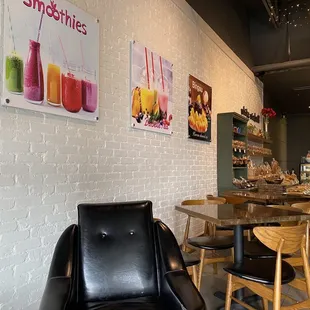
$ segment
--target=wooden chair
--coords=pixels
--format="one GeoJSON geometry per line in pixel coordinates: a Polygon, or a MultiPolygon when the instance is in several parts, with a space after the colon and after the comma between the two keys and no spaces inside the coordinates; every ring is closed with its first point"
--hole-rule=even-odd
{"type": "Polygon", "coordinates": [[[225,196],[226,202],[228,204],[242,204],[247,202],[249,200],[246,198],[239,197],[229,196],[225,196]]]}
{"type": "MultiPolygon", "coordinates": [[[[190,248],[200,249],[200,259],[198,279],[198,285],[197,287],[200,291],[201,284],[201,280],[204,266],[208,264],[213,264],[213,270],[216,275],[217,271],[217,263],[226,262],[232,262],[232,255],[226,256],[219,256],[216,251],[218,250],[233,249],[233,236],[214,236],[213,234],[204,236],[200,236],[189,239],[190,224],[191,220],[191,216],[188,216],[187,221],[183,242],[182,249],[185,252],[190,248]],[[209,257],[205,257],[207,249],[211,255],[209,257]]],[[[207,203],[212,204],[216,203],[221,204],[223,200],[186,200],[182,202],[182,205],[203,205],[207,203]]],[[[205,222],[205,231],[211,232],[206,227],[209,223],[205,222]]]]}
{"type": "MultiPolygon", "coordinates": [[[[207,195],[207,198],[208,202],[212,203],[212,201],[223,201],[223,203],[232,204],[240,204],[244,203],[248,200],[244,198],[235,197],[231,197],[227,196],[226,198],[222,197],[215,197],[212,195],[207,195]]],[[[224,227],[214,226],[210,228],[214,230],[214,234],[219,235],[232,235],[233,233],[233,228],[229,227],[224,227]]],[[[253,227],[253,225],[246,225],[244,233],[246,237],[247,235],[248,241],[251,241],[251,230],[253,227]]]]}
{"type": "Polygon", "coordinates": [[[306,252],[306,231],[308,228],[306,224],[302,224],[294,227],[258,227],[254,228],[254,233],[257,238],[270,249],[277,252],[277,259],[259,259],[251,260],[245,259],[242,265],[232,265],[223,269],[228,273],[228,282],[227,286],[225,310],[230,310],[232,300],[240,304],[247,309],[253,310],[254,308],[237,299],[232,295],[234,291],[246,287],[263,298],[264,310],[268,310],[268,301],[273,302],[273,310],[279,310],[284,309],[289,310],[306,309],[310,309],[310,272],[308,258],[306,252]],[[281,307],[281,292],[282,284],[290,284],[295,281],[295,270],[291,265],[282,259],[282,254],[288,254],[295,253],[300,250],[301,251],[302,263],[305,275],[306,291],[308,295],[307,299],[301,302],[285,307],[281,307]],[[273,288],[267,287],[267,285],[273,285],[273,288]]]}
{"type": "MultiPolygon", "coordinates": [[[[181,205],[203,205],[207,203],[208,204],[222,204],[224,200],[220,199],[216,199],[214,196],[213,198],[215,199],[206,200],[202,199],[198,200],[186,200],[182,201],[181,205]]],[[[182,249],[184,251],[186,251],[187,245],[187,240],[189,236],[189,229],[191,220],[191,216],[188,215],[187,220],[184,236],[183,240],[182,249]]],[[[214,226],[209,223],[205,220],[204,227],[204,234],[207,235],[214,235],[215,233],[214,226]]]]}
{"type": "Polygon", "coordinates": [[[226,203],[226,199],[224,197],[220,197],[211,195],[207,195],[207,199],[208,201],[221,202],[224,204],[226,203]]]}
{"type": "MultiPolygon", "coordinates": [[[[307,292],[307,289],[306,280],[303,276],[303,278],[297,278],[291,283],[289,285],[302,291],[307,292]]],[[[285,259],[285,260],[293,266],[298,269],[301,269],[298,267],[302,267],[303,263],[301,255],[297,256],[285,259]]],[[[300,210],[304,213],[310,214],[310,203],[296,203],[291,205],[291,207],[296,208],[300,210]]],[[[309,221],[306,221],[308,228],[306,232],[306,253],[308,258],[309,256],[309,248],[310,244],[309,241],[309,229],[310,225],[309,221]]]]}
{"type": "Polygon", "coordinates": [[[300,209],[301,210],[305,213],[308,213],[309,215],[310,211],[310,202],[301,202],[299,203],[295,203],[291,205],[291,207],[300,209]]]}

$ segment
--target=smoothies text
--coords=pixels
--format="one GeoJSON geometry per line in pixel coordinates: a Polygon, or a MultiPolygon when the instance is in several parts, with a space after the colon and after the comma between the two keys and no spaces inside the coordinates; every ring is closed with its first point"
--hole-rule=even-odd
{"type": "Polygon", "coordinates": [[[55,21],[60,22],[70,28],[84,35],[87,35],[87,28],[86,24],[82,23],[78,20],[74,14],[72,15],[69,14],[68,10],[60,9],[57,8],[57,4],[54,1],[50,0],[50,4],[46,5],[43,1],[39,0],[27,0],[23,1],[24,5],[35,10],[36,10],[37,8],[38,12],[42,12],[51,18],[54,18],[55,21]]]}

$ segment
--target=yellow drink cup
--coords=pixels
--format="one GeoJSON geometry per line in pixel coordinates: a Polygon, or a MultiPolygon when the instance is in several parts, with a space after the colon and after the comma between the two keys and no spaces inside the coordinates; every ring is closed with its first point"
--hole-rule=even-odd
{"type": "Polygon", "coordinates": [[[61,84],[60,86],[61,76],[60,67],[56,65],[52,64],[48,64],[47,81],[47,97],[48,103],[54,106],[59,106],[61,103],[61,84]]]}
{"type": "Polygon", "coordinates": [[[145,114],[151,114],[152,110],[153,110],[154,98],[154,92],[153,90],[145,89],[142,88],[141,91],[141,101],[142,113],[145,114]]]}

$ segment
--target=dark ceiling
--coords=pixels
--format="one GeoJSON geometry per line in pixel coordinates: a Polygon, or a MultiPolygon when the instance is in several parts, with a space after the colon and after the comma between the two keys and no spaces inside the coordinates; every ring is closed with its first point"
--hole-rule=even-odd
{"type": "MultiPolygon", "coordinates": [[[[250,68],[260,65],[265,65],[303,59],[310,58],[310,0],[216,0],[208,0],[204,1],[198,0],[186,0],[227,44],[246,64],[250,68]],[[276,27],[271,20],[276,16],[276,27]],[[270,8],[274,10],[274,14],[270,16],[270,8]],[[266,8],[266,3],[270,6],[266,8]]],[[[309,68],[268,72],[259,74],[260,79],[264,82],[265,91],[269,96],[272,106],[282,113],[310,113],[310,67],[309,68]]]]}

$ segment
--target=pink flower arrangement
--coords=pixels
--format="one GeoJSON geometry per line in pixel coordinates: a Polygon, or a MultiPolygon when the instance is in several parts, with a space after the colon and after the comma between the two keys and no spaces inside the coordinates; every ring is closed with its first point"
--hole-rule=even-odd
{"type": "Polygon", "coordinates": [[[272,118],[276,116],[276,112],[271,108],[263,108],[261,112],[264,117],[267,118],[272,118]]]}

